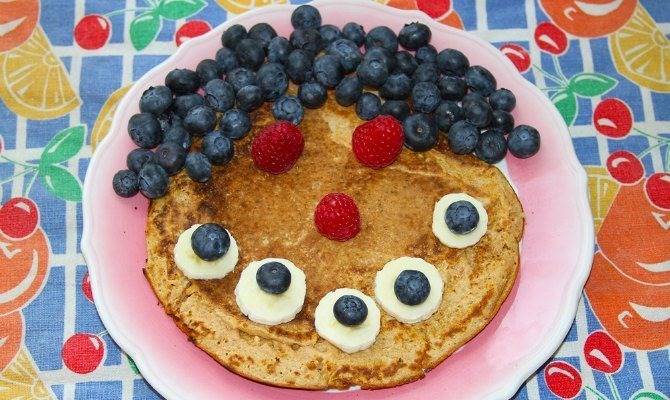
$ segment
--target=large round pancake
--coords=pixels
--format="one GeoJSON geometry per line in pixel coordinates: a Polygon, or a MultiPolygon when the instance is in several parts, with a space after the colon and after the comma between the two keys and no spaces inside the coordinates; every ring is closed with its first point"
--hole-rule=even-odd
{"type": "Polygon", "coordinates": [[[330,100],[319,110],[307,110],[300,128],[306,140],[303,155],[287,174],[271,175],[256,169],[250,155],[250,142],[258,130],[273,121],[268,104],[251,115],[255,126],[248,137],[236,143],[233,162],[215,169],[212,180],[204,184],[191,182],[183,171],[172,178],[167,196],[151,202],[147,228],[148,262],[144,272],[164,308],[194,343],[230,370],[257,381],[284,387],[315,389],[359,387],[378,388],[393,386],[417,380],[482,330],[495,315],[511,289],[519,267],[519,243],[523,228],[523,212],[517,197],[501,171],[469,155],[459,157],[448,150],[442,138],[438,148],[422,154],[404,149],[395,164],[377,171],[359,164],[351,150],[351,134],[360,121],[351,107],[339,107],[330,94],[330,100]],[[383,311],[380,335],[369,349],[348,355],[316,335],[313,322],[314,311],[321,297],[335,288],[351,287],[374,297],[374,276],[388,261],[403,256],[421,257],[437,267],[445,281],[445,290],[439,310],[428,320],[413,325],[401,324],[383,311]],[[251,322],[238,310],[233,293],[242,269],[252,261],[270,257],[288,258],[304,271],[307,277],[307,293],[303,309],[292,322],[272,327],[251,322]],[[234,272],[219,280],[188,280],[174,264],[172,251],[180,233],[194,223],[219,222],[233,234],[240,248],[240,258],[234,272]],[[434,203],[447,193],[464,192],[482,201],[489,216],[488,232],[476,246],[461,250],[447,248],[434,235],[431,228],[434,203]],[[321,197],[332,192],[345,192],[356,200],[362,219],[361,233],[346,242],[331,241],[318,233],[313,222],[313,212],[321,197]]]}

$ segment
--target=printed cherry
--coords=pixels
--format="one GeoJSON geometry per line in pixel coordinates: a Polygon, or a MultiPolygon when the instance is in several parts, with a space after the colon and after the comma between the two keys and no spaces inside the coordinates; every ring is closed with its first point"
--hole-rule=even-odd
{"type": "Polygon", "coordinates": [[[645,184],[645,191],[650,202],[657,207],[666,210],[670,210],[670,173],[660,172],[662,173],[655,173],[649,177],[645,184]]]}
{"type": "Polygon", "coordinates": [[[586,361],[591,368],[606,373],[611,374],[616,372],[621,368],[622,362],[622,352],[618,344],[610,335],[603,331],[595,331],[588,336],[584,345],[584,352],[586,361]]]}
{"type": "Polygon", "coordinates": [[[82,291],[87,298],[92,302],[94,301],[93,297],[92,292],[89,273],[87,272],[84,276],[82,280],[81,285],[82,291]]]}
{"type": "Polygon", "coordinates": [[[210,25],[206,22],[201,20],[193,20],[186,23],[179,28],[175,34],[175,41],[178,47],[179,46],[188,40],[202,35],[208,32],[212,29],[210,25]]]}
{"type": "Polygon", "coordinates": [[[451,0],[416,0],[417,8],[425,13],[430,17],[435,19],[443,16],[451,10],[451,0]]]}
{"type": "Polygon", "coordinates": [[[31,199],[20,197],[9,199],[0,209],[0,230],[5,236],[16,240],[23,239],[31,235],[37,229],[39,218],[39,212],[35,203],[31,199]]]}
{"type": "Polygon", "coordinates": [[[553,361],[547,365],[544,371],[544,378],[547,385],[551,391],[555,395],[564,399],[570,399],[576,397],[581,391],[583,382],[580,373],[571,365],[565,362],[559,361],[553,361]]]}
{"type": "Polygon", "coordinates": [[[535,41],[539,48],[544,51],[554,55],[561,55],[568,49],[568,40],[566,34],[559,28],[551,22],[543,22],[536,27],[534,35],[535,41]]]}
{"type": "Polygon", "coordinates": [[[644,176],[644,167],[640,160],[632,153],[628,151],[622,150],[613,153],[609,156],[606,163],[606,167],[611,176],[616,180],[622,184],[629,185],[636,183],[644,176]]]}
{"type": "Polygon", "coordinates": [[[528,71],[531,65],[531,61],[530,56],[526,49],[518,45],[514,44],[506,44],[500,47],[500,51],[506,56],[510,59],[520,73],[524,73],[528,71]]]}
{"type": "Polygon", "coordinates": [[[105,353],[105,348],[104,343],[100,337],[96,335],[85,333],[80,333],[72,336],[65,342],[62,348],[62,358],[66,367],[72,371],[79,374],[86,374],[95,370],[101,363],[105,353]]]}
{"type": "Polygon", "coordinates": [[[77,44],[84,49],[89,50],[95,50],[104,46],[110,38],[111,32],[111,26],[110,22],[105,16],[97,14],[90,14],[81,19],[74,28],[74,38],[77,44]]]}
{"type": "Polygon", "coordinates": [[[632,112],[626,103],[616,98],[610,98],[602,101],[596,106],[593,117],[593,123],[597,131],[606,136],[611,138],[618,139],[622,138],[628,135],[632,129],[633,121],[632,112]]]}

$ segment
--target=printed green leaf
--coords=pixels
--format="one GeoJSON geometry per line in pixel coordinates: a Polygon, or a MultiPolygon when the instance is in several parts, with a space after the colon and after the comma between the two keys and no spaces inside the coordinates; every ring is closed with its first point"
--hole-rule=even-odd
{"type": "Polygon", "coordinates": [[[85,129],[83,125],[80,125],[66,129],[56,134],[47,145],[40,158],[40,164],[47,165],[57,164],[68,160],[78,153],[84,145],[85,129]]]}
{"type": "Polygon", "coordinates": [[[134,373],[139,375],[140,373],[134,361],[130,356],[126,355],[128,361],[131,368],[134,373]]]}
{"type": "Polygon", "coordinates": [[[45,165],[40,165],[39,176],[42,182],[48,190],[50,192],[55,196],[67,201],[81,201],[82,195],[81,185],[77,178],[64,168],[54,165],[45,165]]]}
{"type": "Polygon", "coordinates": [[[174,20],[188,17],[193,15],[200,11],[206,4],[203,0],[162,0],[159,4],[157,8],[158,13],[163,17],[167,19],[174,20]]]}
{"type": "Polygon", "coordinates": [[[668,397],[667,397],[660,393],[656,392],[645,391],[641,391],[633,395],[630,400],[668,400],[668,397]]]}
{"type": "Polygon", "coordinates": [[[560,90],[551,97],[551,100],[556,107],[568,126],[571,126],[575,120],[577,115],[578,107],[576,96],[568,89],[564,90],[560,90]]]}
{"type": "Polygon", "coordinates": [[[130,35],[131,41],[136,50],[140,51],[147,47],[155,38],[158,34],[161,28],[162,22],[160,17],[152,11],[141,14],[131,22],[130,29],[130,35]]]}
{"type": "Polygon", "coordinates": [[[577,74],[571,78],[568,87],[572,91],[576,94],[583,97],[592,97],[602,95],[609,91],[617,85],[618,81],[606,75],[595,73],[585,72],[577,74]]]}

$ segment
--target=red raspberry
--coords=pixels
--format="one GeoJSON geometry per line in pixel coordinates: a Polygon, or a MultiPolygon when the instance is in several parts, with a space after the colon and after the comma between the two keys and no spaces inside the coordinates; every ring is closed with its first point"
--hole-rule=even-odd
{"type": "Polygon", "coordinates": [[[304,139],[299,129],[294,125],[287,121],[279,121],[263,128],[254,138],[251,145],[251,154],[254,162],[259,169],[274,174],[280,174],[289,171],[299,158],[304,147],[304,139]]]}
{"type": "Polygon", "coordinates": [[[355,202],[352,198],[342,193],[332,193],[325,196],[318,204],[315,211],[314,221],[317,228],[320,233],[331,240],[344,241],[355,237],[361,228],[360,214],[355,202]]]}
{"type": "Polygon", "coordinates": [[[374,169],[380,169],[393,163],[399,155],[403,146],[403,134],[402,125],[394,117],[386,115],[382,115],[357,127],[352,136],[352,149],[357,159],[363,164],[374,169]]]}

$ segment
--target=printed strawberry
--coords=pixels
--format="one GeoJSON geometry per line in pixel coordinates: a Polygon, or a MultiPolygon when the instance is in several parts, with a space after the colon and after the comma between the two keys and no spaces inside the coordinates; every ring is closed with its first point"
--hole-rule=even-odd
{"type": "Polygon", "coordinates": [[[252,158],[257,167],[262,170],[272,174],[280,174],[289,171],[295,164],[304,148],[304,139],[299,129],[294,125],[287,121],[279,121],[263,128],[254,138],[251,145],[251,152],[252,158]]]}
{"type": "Polygon", "coordinates": [[[354,130],[352,137],[352,148],[356,157],[362,164],[375,169],[379,169],[387,166],[393,163],[399,155],[403,146],[403,132],[401,123],[393,117],[388,115],[383,115],[360,125],[354,130]]]}
{"type": "Polygon", "coordinates": [[[314,221],[317,228],[320,233],[331,240],[344,241],[355,237],[361,228],[360,213],[353,199],[345,194],[341,193],[330,193],[323,198],[318,204],[315,211],[314,221]]]}

